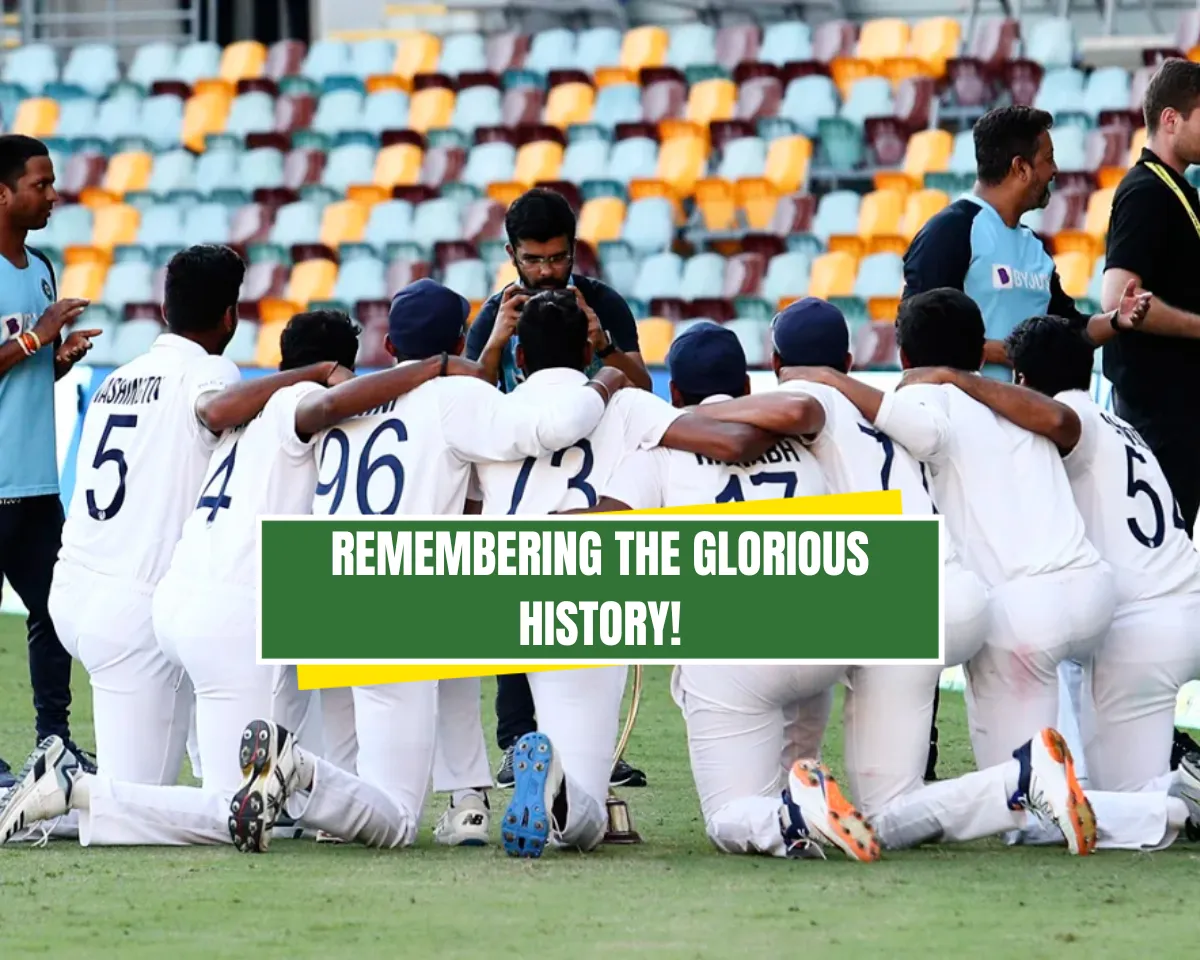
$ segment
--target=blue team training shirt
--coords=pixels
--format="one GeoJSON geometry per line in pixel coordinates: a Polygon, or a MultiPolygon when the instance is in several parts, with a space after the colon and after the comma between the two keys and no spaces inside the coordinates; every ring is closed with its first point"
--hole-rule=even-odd
{"type": "MultiPolygon", "coordinates": [[[[57,494],[59,490],[54,407],[54,345],[48,344],[0,377],[0,499],[57,494]]],[[[37,251],[27,248],[28,267],[20,270],[5,258],[0,257],[0,345],[33,328],[42,314],[56,299],[55,279],[48,261],[37,251]]]]}
{"type": "MultiPolygon", "coordinates": [[[[1036,235],[1024,224],[1011,229],[991,205],[974,195],[959,199],[931,218],[915,237],[904,258],[905,297],[945,286],[962,290],[980,306],[988,340],[1004,340],[1020,322],[1032,316],[1053,314],[1075,320],[1083,320],[1073,299],[1063,291],[1052,258],[1036,235]]],[[[983,368],[984,375],[1006,381],[1013,379],[1011,369],[990,363],[983,368]]]]}

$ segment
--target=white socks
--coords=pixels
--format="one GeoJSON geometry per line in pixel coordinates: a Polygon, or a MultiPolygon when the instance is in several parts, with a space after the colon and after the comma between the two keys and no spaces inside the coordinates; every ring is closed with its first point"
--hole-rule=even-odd
{"type": "Polygon", "coordinates": [[[298,746],[293,746],[292,750],[295,762],[296,776],[296,785],[295,789],[303,791],[311,791],[314,780],[316,765],[314,757],[306,750],[298,746]]]}

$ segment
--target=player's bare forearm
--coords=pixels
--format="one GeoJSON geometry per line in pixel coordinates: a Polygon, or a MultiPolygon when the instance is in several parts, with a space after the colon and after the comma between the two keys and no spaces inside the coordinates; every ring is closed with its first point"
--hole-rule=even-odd
{"type": "Polygon", "coordinates": [[[667,430],[660,441],[660,446],[704,456],[722,463],[735,463],[751,461],[763,455],[778,439],[776,435],[756,427],[737,422],[724,422],[693,413],[688,413],[676,419],[667,430]]]}
{"type": "Polygon", "coordinates": [[[587,514],[629,511],[631,507],[619,500],[603,495],[594,506],[554,512],[562,515],[575,514],[587,514]]]}
{"type": "Polygon", "coordinates": [[[333,362],[323,362],[238,383],[224,389],[202,396],[198,402],[195,413],[200,422],[211,432],[218,433],[246,423],[255,417],[278,390],[303,382],[324,382],[330,377],[337,365],[333,362]]]}
{"type": "Polygon", "coordinates": [[[645,390],[652,390],[652,381],[649,373],[640,354],[617,351],[604,359],[605,365],[621,370],[626,376],[633,387],[645,390]]]}
{"type": "Polygon", "coordinates": [[[987,339],[984,344],[983,359],[984,363],[1001,365],[1009,367],[1012,365],[1007,352],[1007,347],[1004,341],[987,339]]]}
{"type": "Polygon", "coordinates": [[[1078,416],[1071,408],[1034,390],[1014,384],[1005,383],[980,376],[955,371],[951,378],[946,381],[1008,420],[1025,429],[1050,439],[1065,454],[1071,451],[1079,441],[1081,426],[1078,416]]]}
{"type": "Polygon", "coordinates": [[[328,427],[373,409],[406,394],[439,375],[442,361],[439,355],[420,361],[401,365],[381,372],[355,377],[325,391],[315,391],[302,398],[296,408],[295,427],[297,435],[302,438],[309,437],[328,427]]]}
{"type": "Polygon", "coordinates": [[[704,405],[699,412],[708,417],[727,422],[738,422],[757,427],[775,434],[802,437],[812,437],[820,433],[825,424],[825,411],[821,404],[812,397],[780,392],[745,396],[726,401],[704,405]]]}

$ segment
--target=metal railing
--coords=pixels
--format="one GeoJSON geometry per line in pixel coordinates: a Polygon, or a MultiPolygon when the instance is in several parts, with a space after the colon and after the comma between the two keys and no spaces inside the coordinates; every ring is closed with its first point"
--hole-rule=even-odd
{"type": "Polygon", "coordinates": [[[200,39],[206,28],[211,37],[216,24],[216,0],[21,0],[19,10],[22,41],[26,43],[34,42],[66,47],[88,42],[106,42],[121,46],[132,46],[166,40],[180,42],[200,39]]]}

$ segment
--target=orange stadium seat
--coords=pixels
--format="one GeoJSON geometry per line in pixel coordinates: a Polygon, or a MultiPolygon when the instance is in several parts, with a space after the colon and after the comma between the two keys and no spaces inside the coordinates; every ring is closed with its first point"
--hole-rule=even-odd
{"type": "Polygon", "coordinates": [[[671,321],[657,317],[640,320],[637,325],[639,347],[644,361],[649,365],[661,365],[665,362],[674,334],[674,325],[671,321]]]}
{"type": "Polygon", "coordinates": [[[736,225],[736,215],[737,209],[734,197],[734,186],[727,181],[717,178],[707,178],[697,181],[695,188],[695,202],[701,213],[706,229],[712,231],[723,231],[733,229],[736,225]]]}
{"type": "Polygon", "coordinates": [[[904,215],[906,196],[896,191],[883,189],[874,191],[865,195],[861,201],[858,224],[858,232],[861,237],[869,238],[879,235],[899,235],[901,222],[904,215]]]}
{"type": "Polygon", "coordinates": [[[876,62],[895,57],[901,57],[907,55],[910,39],[910,28],[905,20],[894,18],[885,18],[868,21],[862,25],[856,49],[856,58],[876,62]]]}
{"type": "Polygon", "coordinates": [[[620,55],[620,67],[635,73],[646,67],[662,66],[665,60],[669,43],[669,35],[664,28],[656,26],[644,26],[629,30],[624,34],[620,55]]]}
{"type": "Polygon", "coordinates": [[[707,142],[699,137],[675,137],[664,142],[659,153],[656,176],[669,184],[677,196],[689,196],[703,173],[707,162],[707,142]]]}
{"type": "Polygon", "coordinates": [[[194,152],[204,152],[207,135],[224,132],[231,99],[225,92],[214,89],[202,94],[195,94],[186,102],[181,138],[183,145],[194,152]]]}
{"type": "Polygon", "coordinates": [[[1140,158],[1141,154],[1147,143],[1147,131],[1145,127],[1141,127],[1134,132],[1131,142],[1127,166],[1131,167],[1135,165],[1140,158]]]}
{"type": "Polygon", "coordinates": [[[590,121],[595,100],[595,90],[591,84],[580,82],[572,82],[557,85],[550,90],[544,110],[544,119],[546,123],[563,128],[575,124],[584,124],[590,121]]]}
{"type": "Polygon", "coordinates": [[[412,186],[418,182],[423,160],[421,148],[413,144],[405,143],[397,143],[383,148],[377,153],[374,171],[374,182],[377,186],[388,188],[398,185],[412,186]]]}
{"type": "Polygon", "coordinates": [[[267,50],[263,44],[253,40],[236,42],[225,48],[220,62],[220,79],[235,84],[240,80],[260,77],[266,64],[267,50]]]}
{"type": "Polygon", "coordinates": [[[411,98],[409,112],[409,127],[419,133],[424,134],[431,130],[449,126],[454,112],[455,95],[452,90],[442,87],[429,87],[416,92],[411,98]]]}
{"type": "Polygon", "coordinates": [[[910,241],[929,219],[950,204],[950,197],[941,190],[923,189],[915,192],[907,198],[904,217],[901,223],[900,234],[910,241]]]}
{"type": "Polygon", "coordinates": [[[764,172],[764,176],[775,188],[779,192],[785,194],[792,193],[803,188],[807,182],[808,172],[813,150],[812,143],[808,138],[802,135],[790,135],[776,138],[769,143],[764,172]]]}
{"type": "MultiPolygon", "coordinates": [[[[259,331],[255,354],[255,365],[270,369],[277,369],[281,360],[280,337],[290,318],[267,320],[264,315],[259,331]]],[[[271,303],[283,304],[285,301],[263,301],[260,306],[260,310],[266,307],[271,303]]],[[[287,304],[286,309],[294,309],[294,304],[287,304]]]]}
{"type": "Polygon", "coordinates": [[[68,264],[64,269],[59,284],[59,297],[65,299],[85,299],[95,302],[100,300],[108,268],[108,263],[101,261],[68,264]]]}
{"type": "Polygon", "coordinates": [[[778,188],[767,178],[744,178],[738,180],[735,186],[735,201],[744,214],[747,224],[751,230],[766,230],[772,221],[781,194],[778,188]]]}
{"type": "Polygon", "coordinates": [[[737,87],[732,81],[722,78],[713,78],[698,82],[691,87],[688,98],[685,115],[687,120],[700,125],[707,125],[714,121],[729,120],[733,115],[737,100],[737,87]]]}
{"type": "Polygon", "coordinates": [[[619,239],[625,216],[625,204],[621,199],[614,197],[598,197],[584,203],[579,215],[578,226],[578,237],[594,246],[603,241],[619,239]]]}
{"type": "Polygon", "coordinates": [[[330,299],[337,279],[338,267],[334,262],[323,259],[301,261],[293,267],[287,289],[286,298],[291,302],[305,307],[310,301],[330,299]]]}
{"type": "Polygon", "coordinates": [[[837,57],[830,64],[830,74],[843,101],[848,99],[853,85],[860,79],[877,74],[877,67],[874,62],[863,58],[837,57]]]}
{"type": "Polygon", "coordinates": [[[401,40],[397,46],[393,69],[395,75],[411,80],[415,75],[436,72],[441,51],[441,40],[433,34],[414,32],[401,40]]]}
{"type": "Polygon", "coordinates": [[[562,145],[553,141],[535,141],[525,144],[518,150],[514,172],[514,181],[531,186],[536,182],[557,180],[565,151],[562,145]]]}
{"type": "Polygon", "coordinates": [[[40,139],[52,136],[58,123],[59,106],[57,101],[49,98],[30,98],[21,101],[13,121],[11,132],[40,139]]]}
{"type": "Polygon", "coordinates": [[[328,205],[323,212],[320,237],[321,243],[336,251],[342,243],[354,243],[362,241],[366,226],[370,213],[370,207],[366,204],[352,200],[345,200],[328,205]]]}
{"type": "Polygon", "coordinates": [[[1080,299],[1086,297],[1089,284],[1094,265],[1094,258],[1086,253],[1073,251],[1059,254],[1054,257],[1055,266],[1064,292],[1073,298],[1080,299]]]}
{"type": "Polygon", "coordinates": [[[113,203],[96,208],[93,213],[93,245],[105,250],[112,250],[115,246],[128,245],[135,243],[141,216],[135,207],[121,203],[113,203]]]}
{"type": "Polygon", "coordinates": [[[508,285],[519,281],[519,277],[516,266],[509,260],[505,260],[497,270],[493,280],[492,293],[499,293],[508,285]]]}
{"type": "Polygon", "coordinates": [[[825,299],[852,296],[857,267],[857,260],[847,252],[835,251],[818,256],[812,264],[810,274],[809,295],[825,299]]]}
{"type": "Polygon", "coordinates": [[[946,74],[946,62],[957,55],[961,38],[961,27],[958,20],[948,17],[935,17],[922,20],[912,30],[910,42],[910,54],[928,65],[933,75],[940,78],[946,74]]]}
{"type": "Polygon", "coordinates": [[[895,189],[907,192],[921,187],[926,173],[946,171],[953,151],[954,137],[947,130],[934,129],[920,131],[908,139],[902,171],[882,171],[875,176],[875,186],[880,189],[895,189]]]}
{"type": "Polygon", "coordinates": [[[154,160],[149,153],[135,151],[116,154],[110,160],[103,183],[103,189],[116,198],[122,198],[127,192],[145,190],[148,184],[154,160]]]}

